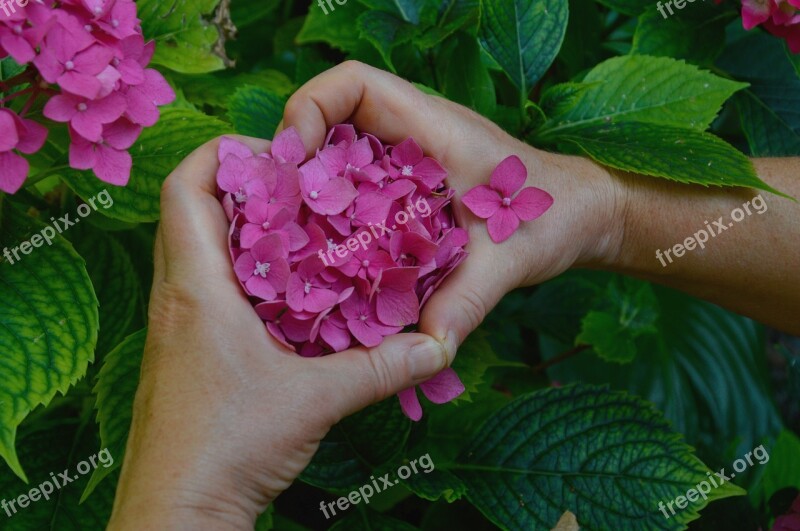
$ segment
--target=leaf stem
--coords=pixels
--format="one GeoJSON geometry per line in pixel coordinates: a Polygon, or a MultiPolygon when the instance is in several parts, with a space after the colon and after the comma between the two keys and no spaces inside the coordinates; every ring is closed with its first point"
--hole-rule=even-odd
{"type": "Polygon", "coordinates": [[[592,345],[584,344],[583,345],[579,345],[552,358],[539,364],[531,369],[536,375],[544,371],[548,368],[575,356],[580,353],[591,348],[592,345]]]}

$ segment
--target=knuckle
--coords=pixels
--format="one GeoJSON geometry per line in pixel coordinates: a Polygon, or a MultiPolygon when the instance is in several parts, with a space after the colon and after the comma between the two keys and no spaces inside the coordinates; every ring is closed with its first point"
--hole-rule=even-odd
{"type": "Polygon", "coordinates": [[[371,371],[371,375],[372,387],[374,395],[372,398],[373,403],[380,401],[390,394],[393,387],[392,384],[394,376],[392,368],[387,362],[386,358],[379,347],[369,351],[367,356],[371,371]]]}
{"type": "Polygon", "coordinates": [[[482,321],[487,312],[487,307],[479,293],[472,288],[468,288],[462,294],[464,306],[463,309],[472,328],[477,327],[482,321]]]}

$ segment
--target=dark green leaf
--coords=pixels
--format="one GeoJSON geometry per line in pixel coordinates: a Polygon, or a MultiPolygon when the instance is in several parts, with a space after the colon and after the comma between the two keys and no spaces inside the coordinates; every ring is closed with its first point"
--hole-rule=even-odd
{"type": "Polygon", "coordinates": [[[0,454],[18,477],[26,478],[14,447],[17,427],[37,405],[49,403],[58,392],[64,393],[85,374],[88,364],[93,361],[98,332],[98,302],[83,260],[68,242],[51,227],[29,217],[7,202],[3,206],[0,246],[9,253],[0,263],[0,371],[0,454]],[[53,232],[50,246],[42,239],[41,231],[53,232]],[[29,254],[18,254],[19,261],[12,256],[19,246],[25,246],[29,254]],[[28,242],[35,237],[39,248],[32,248],[28,242]]]}
{"type": "MultiPolygon", "coordinates": [[[[627,394],[593,386],[569,386],[543,390],[517,399],[493,416],[467,446],[451,470],[467,484],[467,497],[493,522],[505,529],[549,529],[568,508],[576,514],[583,529],[683,529],[708,502],[700,499],[667,520],[659,511],[658,502],[669,502],[706,479],[710,470],[691,453],[691,449],[650,404],[627,394]]],[[[728,482],[710,491],[709,501],[745,493],[728,482]]]]}
{"type": "Polygon", "coordinates": [[[630,54],[671,57],[677,59],[683,59],[696,64],[711,64],[723,49],[725,42],[725,27],[732,17],[727,13],[720,14],[710,10],[707,17],[688,18],[675,16],[665,19],[656,11],[648,11],[640,16],[633,40],[633,48],[630,54]]]}
{"type": "Polygon", "coordinates": [[[177,85],[181,86],[188,100],[197,105],[207,104],[216,107],[226,109],[231,97],[237,89],[246,85],[260,88],[266,91],[282,97],[289,95],[295,88],[291,80],[283,73],[272,69],[267,69],[254,73],[245,72],[234,74],[225,72],[210,74],[189,76],[174,74],[170,76],[177,85]]]}
{"type": "Polygon", "coordinates": [[[494,84],[485,66],[481,63],[479,46],[473,37],[466,34],[457,34],[449,43],[449,55],[445,61],[444,74],[442,84],[442,90],[448,98],[472,109],[486,116],[490,116],[496,111],[496,98],[494,84]]]}
{"type": "Polygon", "coordinates": [[[365,8],[359,3],[353,0],[342,5],[334,4],[334,11],[324,14],[321,8],[316,5],[312,5],[306,18],[303,26],[296,38],[296,42],[301,45],[318,42],[324,42],[333,47],[346,52],[355,52],[359,47],[359,33],[355,28],[354,22],[362,13],[366,12],[365,8]]]}
{"type": "Polygon", "coordinates": [[[401,19],[406,22],[416,25],[420,23],[420,13],[427,1],[423,0],[358,0],[363,4],[372,10],[376,10],[391,14],[401,19]]]}
{"type": "Polygon", "coordinates": [[[423,33],[413,41],[422,49],[427,49],[435,46],[457,31],[462,29],[471,34],[476,34],[480,16],[480,0],[443,0],[439,7],[438,19],[435,25],[425,29],[423,33]]]}
{"type": "Polygon", "coordinates": [[[407,23],[392,15],[382,12],[372,12],[368,11],[359,16],[357,24],[359,34],[376,48],[392,71],[396,71],[391,57],[393,48],[413,37],[413,28],[407,23]]]}
{"type": "Polygon", "coordinates": [[[361,511],[352,512],[342,519],[336,522],[330,529],[330,531],[415,531],[417,528],[403,521],[390,517],[369,509],[361,511]]]}
{"type": "Polygon", "coordinates": [[[286,99],[271,93],[261,88],[249,86],[243,86],[236,91],[230,100],[228,114],[238,134],[271,140],[282,117],[286,99]]]}

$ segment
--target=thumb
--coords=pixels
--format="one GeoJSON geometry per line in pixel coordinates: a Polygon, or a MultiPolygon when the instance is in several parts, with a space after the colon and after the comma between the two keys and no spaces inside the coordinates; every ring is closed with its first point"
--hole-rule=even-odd
{"type": "Polygon", "coordinates": [[[344,417],[411,387],[428,380],[446,368],[452,360],[446,356],[444,346],[425,334],[402,333],[392,336],[386,337],[380,345],[371,349],[361,348],[352,349],[317,359],[325,372],[327,389],[326,398],[334,409],[336,416],[344,417]]]}
{"type": "Polygon", "coordinates": [[[443,343],[449,359],[454,359],[458,347],[474,329],[478,327],[487,315],[511,288],[504,280],[512,277],[505,269],[511,267],[510,263],[500,264],[475,259],[486,253],[470,250],[471,254],[435,292],[427,302],[422,312],[420,322],[420,332],[428,335],[443,343]]]}

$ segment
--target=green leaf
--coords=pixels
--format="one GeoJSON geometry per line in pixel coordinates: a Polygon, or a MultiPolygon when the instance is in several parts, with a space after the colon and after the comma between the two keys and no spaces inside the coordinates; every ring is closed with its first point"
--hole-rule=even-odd
{"type": "Polygon", "coordinates": [[[492,348],[488,340],[488,335],[485,330],[479,329],[470,334],[459,348],[459,353],[452,365],[465,387],[466,391],[452,402],[459,403],[463,401],[470,402],[484,382],[485,373],[491,368],[506,367],[526,367],[523,363],[508,361],[499,358],[492,348]]]}
{"type": "Polygon", "coordinates": [[[791,51],[788,46],[788,43],[785,43],[785,50],[790,62],[794,68],[799,78],[800,76],[800,54],[796,54],[791,51]]]}
{"type": "Polygon", "coordinates": [[[364,5],[373,10],[383,11],[401,19],[406,22],[416,25],[420,23],[420,13],[427,2],[424,0],[358,0],[364,5]]]}
{"type": "Polygon", "coordinates": [[[440,3],[438,17],[436,24],[423,30],[422,34],[415,38],[414,43],[422,49],[429,49],[439,44],[455,32],[462,29],[471,34],[476,34],[480,16],[480,0],[444,0],[440,3]]]}
{"type": "Polygon", "coordinates": [[[563,141],[572,143],[597,162],[616,169],[669,179],[677,182],[700,184],[706,186],[739,186],[759,189],[785,196],[759,179],[749,158],[713,134],[693,130],[646,123],[622,122],[616,124],[587,127],[560,135],[563,141]]]}
{"type": "Polygon", "coordinates": [[[48,226],[27,216],[7,202],[3,206],[2,231],[0,235],[0,247],[8,249],[11,257],[18,247],[25,246],[35,235],[40,247],[28,249],[29,255],[18,254],[20,260],[9,261],[6,255],[0,264],[0,365],[0,454],[18,477],[26,479],[14,446],[17,427],[36,406],[48,404],[58,392],[63,394],[83,376],[94,357],[98,331],[98,302],[83,260],[66,240],[50,226],[52,244],[46,246],[39,233],[48,230],[48,226]]]}
{"type": "Polygon", "coordinates": [[[156,48],[152,62],[181,73],[203,73],[223,69],[225,65],[224,53],[216,50],[224,50],[224,46],[217,46],[220,36],[218,28],[208,22],[209,15],[217,8],[220,0],[176,0],[169,2],[158,0],[137,0],[138,15],[141,19],[145,37],[156,41],[156,48]]]}
{"type": "Polygon", "coordinates": [[[163,181],[188,154],[207,141],[231,131],[229,126],[220,120],[190,109],[164,109],[157,125],[145,130],[131,149],[133,165],[130,181],[126,187],[115,187],[98,180],[90,172],[67,171],[64,178],[71,188],[86,201],[104,190],[108,190],[115,204],[103,213],[109,217],[128,222],[151,222],[159,219],[159,208],[160,192],[163,181]]]}
{"type": "Polygon", "coordinates": [[[243,86],[236,91],[229,101],[228,115],[237,133],[244,135],[271,140],[282,117],[286,99],[271,93],[259,87],[243,86]]]}
{"type": "Polygon", "coordinates": [[[460,33],[448,41],[447,58],[444,62],[444,73],[441,86],[444,93],[449,99],[466,106],[485,116],[490,116],[495,112],[497,105],[494,83],[487,69],[481,62],[479,45],[474,38],[466,34],[460,33]]]}
{"type": "MultiPolygon", "coordinates": [[[[27,485],[10,474],[0,474],[0,500],[8,501],[10,519],[2,528],[15,531],[81,531],[106,529],[110,517],[115,496],[114,485],[110,482],[98,491],[89,504],[79,505],[80,494],[88,479],[88,475],[79,475],[84,470],[91,470],[91,458],[101,470],[109,460],[105,452],[100,457],[95,432],[91,430],[81,430],[77,425],[77,419],[70,425],[69,419],[62,419],[60,424],[46,429],[40,429],[26,435],[20,442],[20,455],[25,462],[30,464],[31,483],[27,485]],[[11,503],[22,494],[29,495],[32,488],[40,489],[37,501],[31,502],[25,509],[15,504],[12,511],[11,503]],[[66,470],[73,480],[64,486],[58,475],[66,470]],[[48,483],[52,490],[47,499],[41,495],[42,489],[49,490],[48,483]],[[59,482],[59,489],[54,488],[53,477],[59,482]]],[[[9,515],[2,509],[0,516],[4,521],[9,515]]],[[[110,458],[117,462],[117,456],[111,453],[110,458]]]]}
{"type": "Polygon", "coordinates": [[[581,93],[581,97],[575,101],[573,106],[553,116],[539,133],[540,138],[558,137],[566,133],[589,127],[627,122],[642,122],[700,131],[705,131],[717,115],[723,103],[732,95],[747,85],[725,79],[678,60],[636,55],[610,59],[595,67],[584,77],[583,84],[593,84],[581,93]]]}
{"type": "Polygon", "coordinates": [[[607,291],[602,299],[603,303],[599,310],[590,312],[582,319],[581,330],[575,340],[575,345],[587,344],[592,346],[595,353],[607,361],[619,363],[628,363],[633,360],[637,353],[636,339],[640,336],[657,332],[655,325],[658,315],[658,302],[649,283],[626,278],[614,279],[609,285],[607,291]]]}
{"type": "Polygon", "coordinates": [[[393,15],[379,11],[375,12],[368,11],[359,16],[357,25],[360,36],[370,42],[377,50],[385,62],[393,72],[397,71],[392,61],[392,49],[413,37],[413,27],[393,15]]]}
{"type": "Polygon", "coordinates": [[[254,531],[270,531],[275,529],[274,524],[275,509],[273,504],[270,504],[265,512],[260,515],[257,520],[255,526],[254,531]]]}
{"type": "Polygon", "coordinates": [[[398,456],[405,446],[411,429],[410,421],[402,412],[396,398],[389,398],[345,419],[334,427],[321,443],[319,449],[309,465],[300,477],[303,481],[322,488],[349,491],[369,482],[369,476],[375,473],[375,469],[398,456]]]}
{"type": "Polygon", "coordinates": [[[83,494],[81,502],[86,500],[103,480],[122,465],[133,414],[133,404],[138,383],[147,330],[143,329],[129,336],[106,356],[94,390],[96,397],[97,420],[100,427],[101,447],[107,448],[115,458],[115,464],[109,468],[102,467],[95,470],[83,494]]]}
{"type": "Polygon", "coordinates": [[[596,0],[601,4],[606,6],[624,15],[637,16],[645,12],[649,9],[656,9],[656,8],[651,0],[596,0]]]}
{"type": "Polygon", "coordinates": [[[800,155],[800,81],[791,63],[782,52],[780,42],[770,35],[753,34],[729,46],[719,62],[720,66],[738,78],[751,83],[749,89],[737,95],[734,99],[751,152],[755,156],[771,157],[800,155]]]}
{"type": "Polygon", "coordinates": [[[769,460],[765,464],[759,492],[763,501],[768,501],[774,494],[782,489],[789,487],[800,489],[800,438],[791,431],[784,429],[779,435],[775,444],[768,452],[769,460]]]}
{"type": "Polygon", "coordinates": [[[480,32],[480,40],[483,47],[500,65],[521,93],[522,101],[526,100],[531,89],[547,70],[560,49],[566,30],[568,19],[568,0],[508,0],[501,2],[482,0],[482,18],[480,32]]]}
{"type": "MultiPolygon", "coordinates": [[[[593,386],[570,386],[543,390],[517,399],[494,415],[467,446],[451,470],[466,483],[468,499],[496,524],[505,529],[549,529],[567,508],[578,516],[582,529],[683,529],[708,502],[700,499],[667,520],[659,511],[658,502],[669,502],[707,479],[708,468],[691,453],[691,449],[650,404],[627,394],[593,386]]],[[[744,490],[726,482],[709,493],[709,501],[742,494],[744,490]]]]}
{"type": "Polygon", "coordinates": [[[603,29],[605,24],[598,5],[594,0],[569,0],[569,18],[565,37],[557,58],[557,63],[563,66],[565,70],[564,75],[567,79],[572,79],[585,70],[597,64],[606,57],[603,51],[603,29]]]}
{"type": "Polygon", "coordinates": [[[247,27],[263,21],[272,15],[281,4],[281,0],[238,0],[231,4],[231,18],[237,29],[241,30],[247,27]]]}
{"type": "Polygon", "coordinates": [[[639,17],[633,41],[633,48],[630,54],[671,57],[677,59],[683,59],[696,64],[711,64],[724,48],[725,42],[725,27],[732,17],[732,13],[716,13],[710,10],[703,10],[708,16],[689,18],[674,16],[665,20],[657,11],[647,11],[639,17]]]}
{"type": "Polygon", "coordinates": [[[85,225],[73,229],[67,234],[76,250],[86,261],[86,267],[99,300],[100,327],[96,350],[98,360],[113,349],[123,338],[132,322],[138,306],[141,287],[130,256],[123,246],[109,233],[85,225]]]}
{"type": "Polygon", "coordinates": [[[344,518],[337,521],[334,525],[330,527],[330,531],[414,531],[419,529],[401,520],[387,516],[370,509],[364,509],[349,514],[344,518]]]}
{"type": "Polygon", "coordinates": [[[320,42],[324,42],[333,47],[346,52],[354,52],[358,50],[360,43],[359,32],[355,31],[353,22],[366,10],[361,4],[355,1],[351,1],[341,5],[334,4],[335,9],[326,15],[318,6],[312,5],[301,29],[296,38],[296,42],[301,45],[320,42]]]}
{"type": "Polygon", "coordinates": [[[245,72],[234,74],[227,72],[192,76],[176,74],[169,76],[178,86],[182,87],[187,99],[197,105],[209,105],[226,109],[233,94],[241,87],[247,85],[259,88],[282,97],[287,96],[294,91],[295,87],[289,77],[279,71],[272,69],[266,69],[255,73],[245,72]]]}

